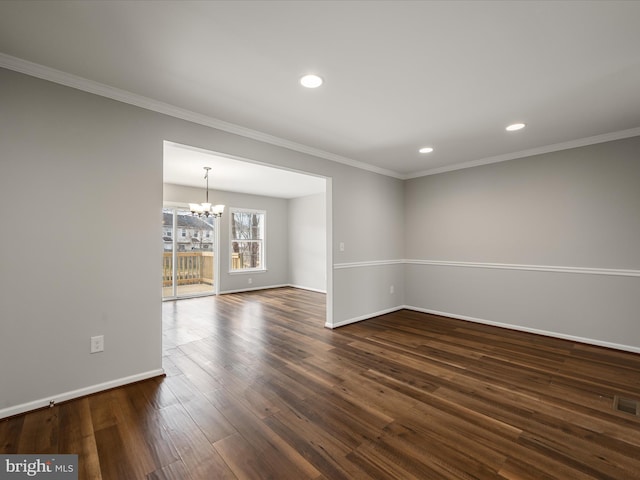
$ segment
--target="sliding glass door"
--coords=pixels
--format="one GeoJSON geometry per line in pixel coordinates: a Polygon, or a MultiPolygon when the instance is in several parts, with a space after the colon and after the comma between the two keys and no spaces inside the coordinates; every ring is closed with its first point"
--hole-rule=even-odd
{"type": "Polygon", "coordinates": [[[163,256],[163,299],[205,295],[209,295],[215,293],[214,277],[216,257],[215,228],[215,219],[211,217],[204,217],[200,218],[192,215],[189,211],[178,208],[172,207],[163,209],[163,243],[164,247],[163,256]]]}

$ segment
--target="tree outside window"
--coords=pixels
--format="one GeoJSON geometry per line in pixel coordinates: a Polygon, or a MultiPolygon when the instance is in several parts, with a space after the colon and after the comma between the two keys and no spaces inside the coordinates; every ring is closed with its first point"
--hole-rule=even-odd
{"type": "Polygon", "coordinates": [[[231,233],[231,271],[254,270],[261,270],[265,269],[264,237],[266,212],[240,209],[230,209],[231,233]]]}

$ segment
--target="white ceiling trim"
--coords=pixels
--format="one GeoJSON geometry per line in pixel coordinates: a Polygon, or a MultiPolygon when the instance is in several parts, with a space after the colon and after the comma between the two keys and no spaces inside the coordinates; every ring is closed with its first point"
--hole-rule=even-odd
{"type": "Polygon", "coordinates": [[[400,179],[404,177],[399,173],[291,141],[181,108],[88,79],[22,59],[5,54],[0,52],[0,66],[8,69],[101,96],[181,119],[252,139],[344,164],[357,168],[400,179]]]}
{"type": "Polygon", "coordinates": [[[586,146],[611,141],[640,136],[640,127],[636,128],[589,137],[551,145],[526,150],[462,163],[454,165],[426,170],[412,174],[404,176],[405,179],[417,178],[452,171],[501,162],[548,153],[586,146]]]}

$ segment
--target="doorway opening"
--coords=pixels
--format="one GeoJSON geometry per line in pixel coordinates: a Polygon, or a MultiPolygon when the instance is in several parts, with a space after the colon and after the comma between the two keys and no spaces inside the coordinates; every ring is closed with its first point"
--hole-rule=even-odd
{"type": "MultiPolygon", "coordinates": [[[[287,286],[304,289],[326,294],[326,326],[332,325],[332,179],[325,176],[238,157],[165,140],[164,145],[163,175],[164,227],[170,224],[168,213],[172,213],[173,229],[164,231],[163,286],[166,292],[165,299],[183,298],[182,294],[192,296],[235,293],[287,286]],[[263,212],[268,220],[260,238],[262,255],[259,267],[237,268],[240,250],[234,248],[233,212],[263,212]],[[195,269],[207,269],[208,255],[206,229],[191,228],[187,223],[189,204],[204,197],[201,172],[203,167],[212,167],[209,181],[214,203],[226,206],[223,215],[212,223],[213,280],[195,269]],[[196,288],[198,292],[187,292],[196,288]]],[[[243,242],[258,240],[243,238],[243,242]]]]}

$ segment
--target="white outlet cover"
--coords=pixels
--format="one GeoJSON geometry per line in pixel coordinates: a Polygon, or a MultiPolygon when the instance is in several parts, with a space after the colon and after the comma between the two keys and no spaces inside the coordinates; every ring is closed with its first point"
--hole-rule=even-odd
{"type": "Polygon", "coordinates": [[[104,336],[100,335],[101,336],[95,336],[91,337],[91,343],[90,352],[92,353],[96,353],[104,351],[104,336]]]}

